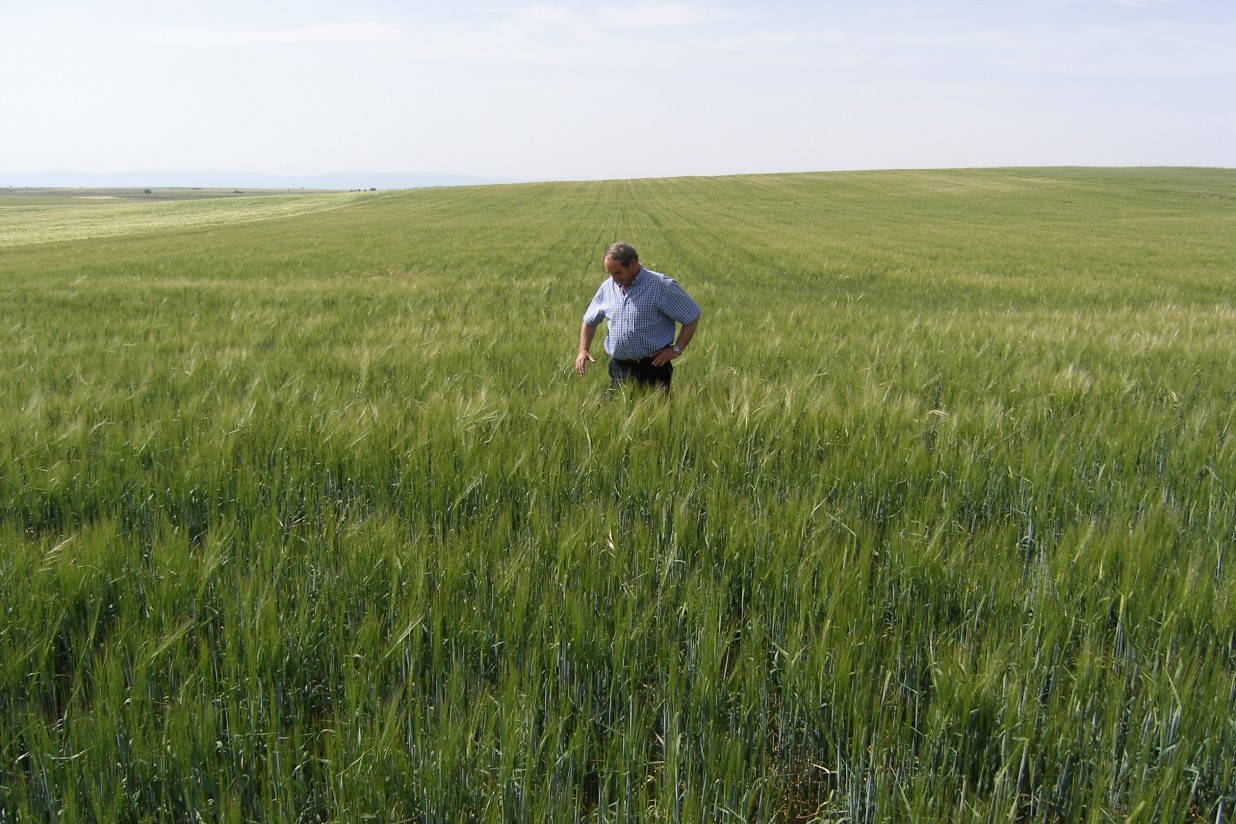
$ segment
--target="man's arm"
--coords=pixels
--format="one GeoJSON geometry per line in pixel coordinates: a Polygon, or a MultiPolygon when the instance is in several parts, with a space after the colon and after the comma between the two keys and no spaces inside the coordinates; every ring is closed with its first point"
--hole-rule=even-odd
{"type": "Polygon", "coordinates": [[[595,363],[595,359],[589,352],[596,330],[596,326],[590,326],[586,323],[581,325],[579,351],[575,363],[576,372],[581,376],[585,374],[586,364],[590,362],[595,363]]]}
{"type": "Polygon", "coordinates": [[[653,366],[661,366],[680,356],[685,350],[695,333],[699,323],[700,318],[698,314],[694,321],[684,325],[680,328],[676,343],[681,351],[675,352],[671,347],[667,347],[654,354],[653,361],[653,366]]]}

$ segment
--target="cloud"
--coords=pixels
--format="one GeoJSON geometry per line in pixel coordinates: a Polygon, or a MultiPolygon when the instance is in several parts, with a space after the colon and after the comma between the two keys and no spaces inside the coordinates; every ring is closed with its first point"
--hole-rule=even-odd
{"type": "MultiPolygon", "coordinates": [[[[613,67],[716,70],[759,69],[857,73],[857,77],[925,72],[940,68],[970,71],[983,67],[1029,76],[1215,77],[1236,73],[1236,52],[1227,46],[1236,36],[1232,23],[1205,26],[1178,20],[1125,19],[1121,14],[1101,25],[1080,25],[1054,14],[1029,26],[1024,17],[1015,22],[945,20],[931,23],[916,15],[869,18],[864,14],[829,13],[798,21],[766,10],[745,12],[688,2],[637,2],[630,5],[569,5],[553,1],[518,4],[500,15],[418,23],[358,20],[278,28],[195,28],[160,32],[155,39],[176,44],[241,47],[400,44],[405,59],[458,65],[563,68],[613,67]]],[[[1080,0],[1028,0],[1033,7],[1074,5],[1080,0]]],[[[1162,3],[1166,0],[1108,0],[1108,5],[1162,3]]]]}
{"type": "Polygon", "coordinates": [[[406,57],[452,65],[505,66],[536,68],[592,68],[605,66],[631,73],[648,69],[725,64],[732,61],[782,63],[786,46],[795,46],[806,55],[821,39],[798,30],[767,28],[771,19],[767,14],[747,15],[702,5],[647,2],[625,6],[609,5],[595,7],[536,2],[509,8],[503,14],[487,18],[444,22],[408,30],[406,57]]]}
{"type": "Polygon", "coordinates": [[[305,45],[377,43],[402,41],[409,37],[407,29],[401,26],[387,23],[366,21],[352,21],[277,29],[183,29],[159,32],[152,35],[152,39],[169,42],[216,46],[262,46],[292,44],[305,45]]]}
{"type": "Polygon", "coordinates": [[[630,35],[638,35],[641,30],[654,29],[690,28],[716,24],[732,19],[733,15],[705,7],[701,7],[678,3],[645,3],[626,8],[609,7],[600,9],[597,14],[597,20],[609,26],[616,25],[631,26],[630,35]]]}
{"type": "Polygon", "coordinates": [[[1057,76],[1061,75],[1154,78],[1216,77],[1236,74],[1236,54],[1228,46],[1236,35],[1236,26],[1204,26],[1174,22],[1152,22],[1127,25],[1087,26],[1069,30],[1040,29],[992,35],[984,60],[990,64],[1042,75],[1057,76]]]}

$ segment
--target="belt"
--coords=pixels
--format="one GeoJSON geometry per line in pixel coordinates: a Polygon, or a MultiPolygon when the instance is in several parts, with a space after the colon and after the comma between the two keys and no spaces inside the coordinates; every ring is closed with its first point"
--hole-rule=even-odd
{"type": "Polygon", "coordinates": [[[648,366],[652,364],[655,353],[669,347],[672,344],[667,344],[657,349],[651,354],[645,357],[637,359],[622,359],[611,356],[614,361],[625,366],[648,366]]]}

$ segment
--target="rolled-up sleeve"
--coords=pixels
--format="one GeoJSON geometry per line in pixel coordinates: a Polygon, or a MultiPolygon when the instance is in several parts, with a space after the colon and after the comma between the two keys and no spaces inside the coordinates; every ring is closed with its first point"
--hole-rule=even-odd
{"type": "Polygon", "coordinates": [[[660,305],[661,312],[681,324],[686,325],[696,320],[701,315],[701,308],[674,280],[667,278],[663,283],[660,305]]]}
{"type": "Polygon", "coordinates": [[[583,323],[588,326],[595,327],[599,325],[605,317],[604,296],[604,289],[603,286],[597,292],[588,306],[583,316],[583,323]]]}

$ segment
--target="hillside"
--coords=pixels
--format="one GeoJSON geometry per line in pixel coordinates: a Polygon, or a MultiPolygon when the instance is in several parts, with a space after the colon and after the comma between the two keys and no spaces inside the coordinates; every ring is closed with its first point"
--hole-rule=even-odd
{"type": "Polygon", "coordinates": [[[1236,171],[1197,169],[994,169],[555,183],[172,202],[0,205],[0,592],[0,820],[700,820],[1227,820],[1236,797],[1236,577],[1229,562],[1236,533],[1236,360],[1236,171]],[[668,399],[609,393],[603,367],[580,379],[571,368],[582,310],[603,276],[600,253],[615,238],[634,242],[647,266],[677,278],[705,309],[668,399]]]}

